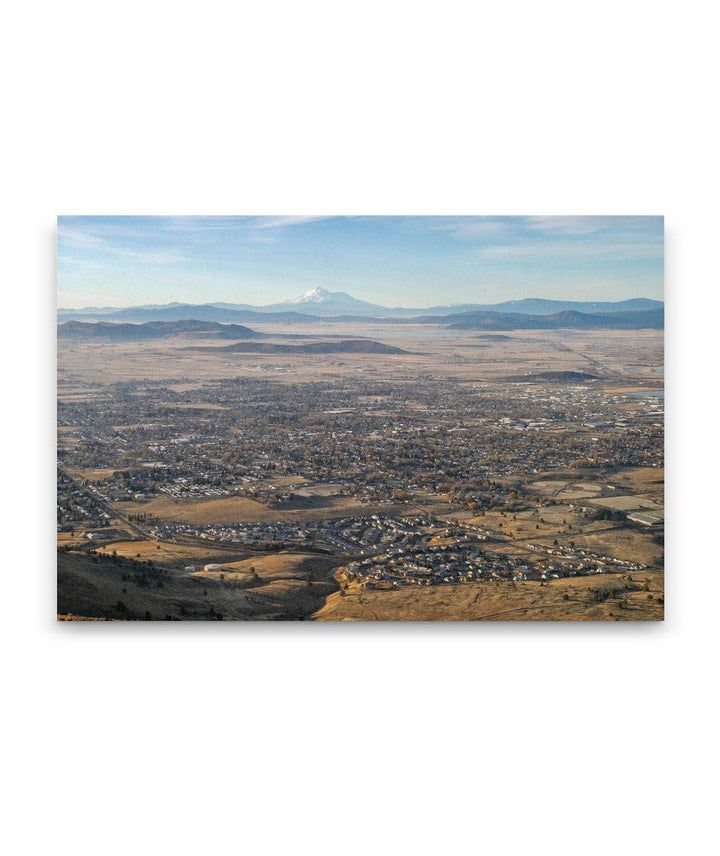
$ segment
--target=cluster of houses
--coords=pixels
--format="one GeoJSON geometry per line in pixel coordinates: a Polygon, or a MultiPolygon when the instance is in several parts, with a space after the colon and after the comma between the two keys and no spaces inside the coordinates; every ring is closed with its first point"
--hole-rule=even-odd
{"type": "MultiPolygon", "coordinates": [[[[264,489],[257,483],[292,474],[311,481],[344,480],[347,492],[365,502],[389,501],[398,492],[416,488],[428,494],[478,490],[480,479],[564,468],[580,457],[591,455],[612,466],[663,465],[662,401],[613,393],[580,384],[555,384],[455,385],[422,378],[397,384],[366,379],[350,387],[333,381],[295,386],[248,379],[215,382],[181,393],[140,380],[119,386],[111,397],[100,391],[87,401],[59,401],[59,424],[65,429],[58,449],[61,461],[78,468],[109,468],[102,486],[103,501],[145,499],[164,494],[177,499],[212,498],[264,489]]],[[[288,499],[281,491],[274,498],[271,491],[259,501],[288,499]]]]}
{"type": "Polygon", "coordinates": [[[190,537],[249,546],[308,545],[343,552],[369,554],[394,546],[404,547],[432,537],[433,532],[447,530],[447,524],[428,517],[418,516],[398,519],[388,516],[376,514],[368,517],[346,517],[316,522],[301,523],[282,521],[224,524],[157,523],[150,532],[156,538],[166,540],[181,537],[190,537]]]}
{"type": "Polygon", "coordinates": [[[521,555],[508,554],[482,549],[467,536],[449,544],[433,545],[425,543],[404,548],[395,548],[378,555],[349,563],[345,569],[346,578],[362,583],[363,588],[372,589],[416,585],[459,584],[482,580],[504,582],[545,581],[567,577],[640,570],[647,566],[641,564],[604,556],[597,556],[581,549],[574,554],[562,548],[546,548],[532,545],[531,549],[545,551],[556,559],[532,561],[521,555]]]}
{"type": "Polygon", "coordinates": [[[58,531],[90,527],[100,528],[106,526],[111,518],[103,504],[98,501],[90,487],[80,486],[76,481],[59,469],[57,473],[57,525],[58,531]]]}
{"type": "Polygon", "coordinates": [[[543,553],[553,558],[545,564],[553,572],[564,576],[569,571],[596,573],[616,573],[620,570],[625,571],[634,571],[643,570],[648,567],[641,563],[593,553],[587,550],[563,545],[553,545],[527,544],[529,550],[538,553],[543,553]]]}

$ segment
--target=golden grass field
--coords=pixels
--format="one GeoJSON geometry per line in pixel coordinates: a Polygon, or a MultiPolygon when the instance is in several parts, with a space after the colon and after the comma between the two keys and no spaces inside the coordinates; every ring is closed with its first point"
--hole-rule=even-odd
{"type": "Polygon", "coordinates": [[[654,571],[643,571],[625,575],[605,575],[556,580],[550,582],[496,583],[488,582],[427,587],[409,586],[393,590],[364,590],[352,583],[345,591],[331,594],[326,603],[313,617],[322,621],[440,621],[455,620],[478,621],[654,621],[662,619],[664,610],[663,573],[654,571]]]}
{"type": "Polygon", "coordinates": [[[406,514],[421,511],[420,505],[384,503],[364,504],[354,497],[342,496],[323,497],[313,506],[290,510],[270,508],[252,499],[232,496],[215,499],[192,499],[184,500],[167,497],[135,502],[117,502],[114,507],[123,515],[143,513],[147,516],[157,520],[185,523],[226,524],[284,520],[304,522],[319,521],[335,517],[395,513],[406,514]]]}
{"type": "Polygon", "coordinates": [[[296,580],[307,581],[308,574],[317,577],[321,568],[323,572],[337,564],[326,557],[311,553],[292,553],[288,552],[254,556],[240,560],[223,562],[221,571],[214,571],[199,569],[192,576],[213,580],[246,580],[256,575],[265,583],[296,580]]]}
{"type": "Polygon", "coordinates": [[[206,547],[184,544],[180,546],[169,542],[149,541],[114,541],[95,548],[98,553],[109,556],[116,554],[120,556],[144,562],[148,560],[178,568],[182,568],[195,562],[209,563],[215,561],[222,561],[226,554],[222,549],[210,544],[206,547]]]}
{"type": "Polygon", "coordinates": [[[163,497],[144,502],[125,502],[116,504],[117,509],[124,515],[142,513],[154,518],[186,523],[228,523],[278,520],[278,513],[251,499],[240,497],[231,497],[207,500],[182,500],[169,497],[163,497]]]}

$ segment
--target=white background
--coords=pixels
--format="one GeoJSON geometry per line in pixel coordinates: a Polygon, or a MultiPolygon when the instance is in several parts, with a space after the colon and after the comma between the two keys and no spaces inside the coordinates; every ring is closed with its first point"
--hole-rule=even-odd
{"type": "Polygon", "coordinates": [[[718,239],[717,33],[710,4],[649,2],[439,3],[412,2],[16,3],[4,11],[2,31],[2,287],[5,384],[2,565],[4,835],[9,854],[238,853],[576,854],[708,853],[716,846],[717,718],[717,566],[709,547],[718,528],[716,414],[718,239]],[[189,213],[666,214],[667,259],[667,621],[652,626],[55,625],[54,621],[54,218],[57,213],[189,213]]]}

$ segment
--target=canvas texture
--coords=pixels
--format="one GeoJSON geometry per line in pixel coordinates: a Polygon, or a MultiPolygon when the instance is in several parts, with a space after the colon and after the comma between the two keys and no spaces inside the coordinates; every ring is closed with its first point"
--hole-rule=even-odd
{"type": "Polygon", "coordinates": [[[659,621],[664,615],[664,389],[663,218],[655,216],[397,217],[250,216],[231,217],[58,217],[58,303],[57,614],[64,621],[659,621]]]}

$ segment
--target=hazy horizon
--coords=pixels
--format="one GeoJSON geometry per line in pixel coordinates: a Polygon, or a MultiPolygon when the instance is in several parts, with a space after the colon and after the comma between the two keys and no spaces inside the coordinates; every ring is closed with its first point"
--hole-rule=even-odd
{"type": "Polygon", "coordinates": [[[59,308],[122,307],[176,302],[194,304],[221,302],[260,306],[294,300],[317,287],[387,307],[419,308],[468,303],[492,303],[529,298],[587,301],[618,301],[641,297],[663,300],[663,218],[659,216],[542,216],[467,217],[387,216],[368,217],[272,216],[235,217],[59,216],[57,236],[57,279],[59,308]]]}

